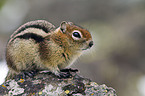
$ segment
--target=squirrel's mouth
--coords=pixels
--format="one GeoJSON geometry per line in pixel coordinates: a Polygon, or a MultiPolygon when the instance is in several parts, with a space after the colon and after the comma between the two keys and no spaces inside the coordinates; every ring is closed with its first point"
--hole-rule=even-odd
{"type": "Polygon", "coordinates": [[[86,50],[91,48],[92,47],[88,47],[81,50],[86,50]]]}
{"type": "Polygon", "coordinates": [[[85,49],[81,49],[83,50],[87,50],[89,48],[85,49]]]}

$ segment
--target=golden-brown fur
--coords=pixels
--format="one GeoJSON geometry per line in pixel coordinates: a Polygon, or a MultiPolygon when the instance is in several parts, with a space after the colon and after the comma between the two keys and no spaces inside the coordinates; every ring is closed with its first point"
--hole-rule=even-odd
{"type": "Polygon", "coordinates": [[[60,69],[62,69],[72,64],[81,54],[83,50],[87,49],[93,45],[88,44],[92,41],[92,39],[91,34],[85,29],[79,27],[75,25],[70,22],[62,22],[58,28],[54,29],[55,27],[48,22],[43,20],[38,20],[36,21],[32,21],[23,25],[13,33],[8,42],[6,52],[6,58],[7,64],[9,68],[9,72],[7,77],[6,80],[11,79],[16,75],[20,73],[21,72],[29,71],[38,69],[39,70],[44,70],[46,69],[51,71],[57,75],[58,74],[59,74],[60,69]],[[80,31],[82,36],[81,38],[75,37],[72,36],[74,30],[80,31]],[[48,33],[46,29],[53,29],[49,31],[48,33]],[[44,24],[46,26],[40,26],[44,24]]]}

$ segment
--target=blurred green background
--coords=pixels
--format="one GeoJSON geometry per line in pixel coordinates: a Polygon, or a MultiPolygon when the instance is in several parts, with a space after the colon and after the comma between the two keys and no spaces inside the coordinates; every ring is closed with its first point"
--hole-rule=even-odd
{"type": "Polygon", "coordinates": [[[65,20],[66,21],[70,21],[82,26],[90,31],[92,34],[95,45],[89,50],[82,55],[75,63],[72,67],[80,69],[80,74],[100,84],[104,83],[108,86],[115,88],[117,92],[118,96],[145,96],[143,92],[145,89],[145,79],[140,79],[145,77],[145,43],[144,45],[145,37],[145,0],[0,0],[0,61],[2,62],[5,58],[5,47],[8,39],[11,34],[21,25],[29,21],[34,20],[43,19],[48,21],[52,23],[56,26],[59,26],[60,22],[65,20]]]}

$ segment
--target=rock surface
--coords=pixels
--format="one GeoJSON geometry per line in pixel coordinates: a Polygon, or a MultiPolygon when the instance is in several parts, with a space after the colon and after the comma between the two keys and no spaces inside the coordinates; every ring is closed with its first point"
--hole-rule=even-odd
{"type": "Polygon", "coordinates": [[[54,75],[55,74],[44,72],[39,72],[37,75],[32,78],[28,77],[25,79],[21,79],[18,75],[18,77],[12,80],[9,80],[1,85],[0,86],[0,96],[11,96],[15,95],[24,96],[117,96],[115,91],[113,88],[109,87],[108,88],[105,84],[101,85],[96,84],[98,83],[93,82],[90,80],[86,78],[84,78],[80,76],[76,73],[71,71],[72,77],[64,79],[64,78],[61,79],[54,75]]]}

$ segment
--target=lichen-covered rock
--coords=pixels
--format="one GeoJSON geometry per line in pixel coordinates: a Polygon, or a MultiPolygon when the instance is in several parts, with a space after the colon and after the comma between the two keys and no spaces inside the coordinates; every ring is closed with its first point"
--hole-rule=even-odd
{"type": "Polygon", "coordinates": [[[84,78],[80,76],[74,72],[70,73],[72,74],[72,77],[71,78],[63,79],[59,79],[58,77],[51,73],[43,72],[41,72],[32,78],[28,77],[27,79],[23,79],[19,78],[19,75],[16,79],[10,80],[9,80],[0,86],[0,95],[5,96],[21,95],[24,96],[61,96],[117,96],[115,91],[114,89],[103,84],[104,85],[99,85],[96,83],[91,81],[91,80],[84,78]]]}

